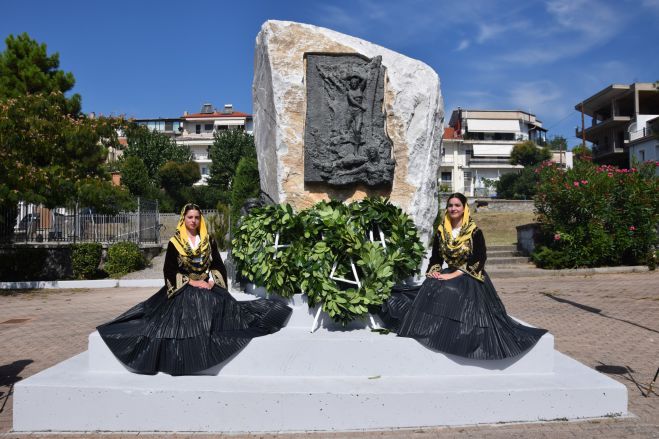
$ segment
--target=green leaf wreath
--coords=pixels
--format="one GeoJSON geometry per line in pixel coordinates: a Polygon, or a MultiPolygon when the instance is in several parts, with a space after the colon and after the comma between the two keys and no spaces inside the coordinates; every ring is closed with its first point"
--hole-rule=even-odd
{"type": "Polygon", "coordinates": [[[355,319],[362,318],[379,306],[389,297],[394,284],[416,273],[424,253],[413,221],[403,212],[384,198],[368,198],[346,205],[338,201],[320,202],[295,216],[290,206],[270,206],[253,210],[244,220],[234,240],[233,255],[242,274],[252,282],[284,297],[290,297],[296,293],[306,293],[311,307],[321,304],[323,309],[335,321],[345,324],[355,319]],[[355,266],[361,286],[335,279],[354,280],[351,261],[355,266]],[[275,249],[274,242],[277,232],[280,236],[279,243],[287,243],[288,247],[275,249]],[[336,265],[332,278],[330,276],[335,263],[336,265]]]}

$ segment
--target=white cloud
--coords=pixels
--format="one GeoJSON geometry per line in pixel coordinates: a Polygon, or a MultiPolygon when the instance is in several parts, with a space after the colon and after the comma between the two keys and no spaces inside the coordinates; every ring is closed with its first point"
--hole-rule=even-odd
{"type": "Polygon", "coordinates": [[[324,25],[334,29],[342,29],[346,30],[351,29],[358,28],[360,24],[360,20],[356,16],[347,12],[342,8],[336,6],[323,4],[319,4],[319,16],[320,20],[324,25]]]}
{"type": "MultiPolygon", "coordinates": [[[[490,17],[489,19],[478,24],[479,31],[478,32],[477,42],[480,44],[496,39],[506,33],[510,33],[524,31],[530,27],[530,23],[526,20],[512,20],[507,18],[503,20],[504,24],[497,23],[496,21],[493,21],[493,17],[490,17]]],[[[494,20],[496,20],[495,16],[494,20]]]]}
{"type": "Polygon", "coordinates": [[[537,35],[531,34],[527,44],[523,44],[520,49],[506,53],[500,57],[504,61],[523,65],[544,64],[579,55],[608,42],[622,31],[628,15],[617,5],[591,0],[552,0],[547,2],[546,7],[548,18],[545,29],[539,29],[537,35]]]}
{"type": "Polygon", "coordinates": [[[642,0],[642,5],[647,8],[652,9],[655,11],[653,12],[659,13],[659,0],[642,0]]]}
{"type": "Polygon", "coordinates": [[[470,44],[469,40],[465,39],[464,39],[462,40],[461,40],[457,48],[456,47],[456,51],[461,51],[467,49],[470,45],[470,44]]]}
{"type": "Polygon", "coordinates": [[[553,82],[548,80],[539,80],[537,81],[521,82],[513,86],[508,93],[508,100],[511,105],[517,109],[529,112],[536,115],[541,119],[556,119],[566,114],[567,104],[562,104],[561,99],[563,96],[560,87],[553,82]]]}

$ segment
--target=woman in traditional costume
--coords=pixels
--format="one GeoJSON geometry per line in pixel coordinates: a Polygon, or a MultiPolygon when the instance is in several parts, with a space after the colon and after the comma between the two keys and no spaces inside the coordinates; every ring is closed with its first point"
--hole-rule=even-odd
{"type": "Polygon", "coordinates": [[[532,347],[547,330],[521,325],[506,314],[505,308],[484,269],[486,258],[486,247],[483,234],[471,217],[466,197],[458,192],[449,196],[444,217],[433,240],[433,247],[426,278],[420,289],[394,292],[383,308],[382,316],[386,324],[400,336],[413,338],[429,348],[449,354],[480,360],[493,360],[517,356],[532,347]]]}
{"type": "Polygon", "coordinates": [[[247,345],[252,338],[276,332],[284,325],[291,312],[289,306],[275,300],[261,299],[250,301],[236,301],[227,290],[227,273],[214,239],[208,234],[204,218],[198,206],[190,203],[184,207],[175,233],[168,245],[164,266],[165,286],[147,300],[138,304],[114,320],[97,328],[102,338],[116,357],[133,372],[147,374],[162,372],[172,375],[189,375],[208,369],[226,360],[247,345]]]}

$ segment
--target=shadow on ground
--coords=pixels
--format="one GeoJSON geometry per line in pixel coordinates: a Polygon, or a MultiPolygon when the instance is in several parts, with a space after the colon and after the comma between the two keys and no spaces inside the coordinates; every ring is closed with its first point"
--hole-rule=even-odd
{"type": "Polygon", "coordinates": [[[14,384],[22,379],[20,375],[24,368],[34,361],[30,359],[16,360],[12,363],[0,366],[0,387],[9,387],[5,395],[4,391],[0,393],[0,413],[4,411],[7,402],[13,391],[14,384]]]}

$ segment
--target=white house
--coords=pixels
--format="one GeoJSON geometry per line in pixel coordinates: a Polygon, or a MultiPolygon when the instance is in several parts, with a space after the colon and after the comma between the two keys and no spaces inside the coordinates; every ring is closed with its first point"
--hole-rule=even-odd
{"type": "Polygon", "coordinates": [[[188,114],[186,111],[181,118],[138,119],[134,122],[148,127],[153,130],[169,135],[174,138],[178,144],[187,146],[192,154],[192,158],[199,166],[201,178],[195,185],[204,185],[209,177],[211,160],[209,156],[209,151],[214,139],[213,134],[220,131],[238,129],[253,134],[253,120],[252,115],[236,111],[231,104],[226,104],[220,112],[208,103],[203,105],[199,113],[188,114]]]}
{"type": "Polygon", "coordinates": [[[494,190],[486,187],[486,180],[498,180],[500,176],[523,168],[522,166],[510,164],[510,155],[514,145],[529,140],[539,144],[545,144],[547,130],[542,127],[542,122],[535,115],[517,110],[471,110],[459,108],[453,111],[448,126],[444,132],[441,149],[440,180],[441,190],[453,192],[461,192],[468,196],[477,196],[494,195],[494,190]]]}
{"type": "Polygon", "coordinates": [[[189,114],[186,111],[182,117],[182,135],[176,139],[177,143],[188,146],[192,153],[194,161],[200,165],[201,180],[195,184],[205,184],[210,175],[210,168],[211,160],[209,154],[215,132],[238,129],[243,130],[251,134],[253,130],[253,120],[251,115],[233,110],[232,104],[226,104],[221,111],[214,109],[211,104],[204,104],[199,113],[189,114]]]}
{"type": "MultiPolygon", "coordinates": [[[[628,146],[629,160],[632,167],[636,163],[641,163],[647,161],[659,161],[659,117],[643,117],[639,115],[636,122],[632,123],[629,128],[625,140],[628,146]]],[[[659,167],[656,172],[659,174],[659,167]]]]}

